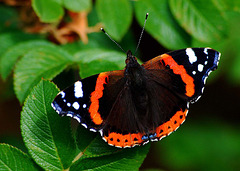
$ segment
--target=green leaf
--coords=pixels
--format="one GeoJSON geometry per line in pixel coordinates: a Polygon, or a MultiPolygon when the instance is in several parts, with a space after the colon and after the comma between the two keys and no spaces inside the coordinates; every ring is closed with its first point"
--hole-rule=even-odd
{"type": "Polygon", "coordinates": [[[71,164],[75,156],[76,150],[76,144],[71,131],[70,125],[70,121],[68,117],[61,118],[51,107],[51,103],[59,91],[54,84],[48,81],[42,80],[32,91],[28,97],[24,105],[23,110],[21,114],[21,129],[23,138],[29,152],[32,157],[40,166],[46,170],[60,170],[67,169],[71,164]]]}
{"type": "Polygon", "coordinates": [[[47,47],[42,47],[36,48],[30,51],[24,55],[16,65],[16,67],[14,71],[14,89],[18,99],[22,103],[27,96],[31,90],[41,79],[41,78],[50,79],[54,78],[57,75],[69,64],[71,63],[71,60],[72,56],[65,51],[60,48],[61,47],[53,46],[45,46],[47,47]]]}
{"type": "Polygon", "coordinates": [[[95,5],[93,6],[92,7],[91,12],[90,10],[87,17],[88,19],[88,26],[90,27],[94,26],[100,22],[98,17],[95,5]]]}
{"type": "Polygon", "coordinates": [[[137,19],[140,24],[143,25],[146,13],[150,13],[146,24],[146,30],[159,42],[164,46],[169,49],[179,49],[189,47],[191,43],[191,39],[189,35],[181,28],[174,18],[169,8],[168,0],[152,0],[150,1],[140,0],[135,2],[135,10],[137,19]]]}
{"type": "Polygon", "coordinates": [[[63,4],[63,0],[51,0],[61,5],[63,4]]]}
{"type": "Polygon", "coordinates": [[[90,10],[92,5],[92,1],[90,0],[63,0],[64,6],[68,9],[72,11],[78,12],[83,11],[88,11],[90,10]]]}
{"type": "Polygon", "coordinates": [[[64,13],[64,11],[62,7],[58,1],[54,0],[33,0],[32,2],[32,6],[34,10],[42,22],[50,23],[59,21],[62,17],[64,13]]]}
{"type": "Polygon", "coordinates": [[[80,51],[78,50],[81,49],[81,50],[92,49],[98,48],[105,49],[114,49],[118,50],[119,48],[110,40],[104,34],[100,32],[101,33],[90,33],[88,36],[89,42],[86,44],[85,44],[81,41],[77,41],[73,43],[69,43],[61,46],[63,47],[63,48],[69,52],[69,53],[74,54],[80,51]]]}
{"type": "Polygon", "coordinates": [[[42,40],[31,40],[33,41],[29,41],[21,43],[9,48],[8,49],[3,55],[0,59],[0,72],[4,80],[8,77],[12,70],[19,57],[23,56],[31,50],[36,48],[48,46],[52,46],[52,44],[46,41],[42,40]]]}
{"type": "Polygon", "coordinates": [[[77,143],[78,147],[80,150],[80,151],[86,153],[84,152],[85,150],[91,142],[95,140],[97,135],[99,134],[97,133],[95,133],[88,130],[82,127],[82,125],[79,125],[77,129],[76,136],[77,143]]]}
{"type": "Polygon", "coordinates": [[[122,38],[126,33],[130,26],[132,19],[132,9],[129,0],[103,0],[97,0],[96,3],[96,7],[97,11],[100,21],[104,24],[104,28],[109,35],[114,39],[118,41],[120,41],[122,38]]]}
{"type": "MultiPolygon", "coordinates": [[[[120,149],[116,147],[113,147],[107,144],[101,137],[99,133],[94,133],[98,135],[93,139],[92,140],[84,150],[84,157],[98,157],[106,155],[110,155],[114,153],[120,152],[121,151],[125,149],[120,149]]],[[[80,149],[83,147],[80,147],[79,143],[81,139],[81,138],[79,135],[78,144],[78,145],[80,149]]],[[[88,133],[89,135],[89,132],[88,133]]]]}
{"type": "Polygon", "coordinates": [[[0,59],[2,56],[8,49],[9,48],[14,45],[20,42],[22,42],[30,40],[39,39],[39,36],[37,35],[31,34],[27,34],[19,31],[15,32],[17,31],[11,31],[13,32],[9,32],[0,34],[0,59]]]}
{"type": "MultiPolygon", "coordinates": [[[[89,40],[88,44],[85,44],[81,41],[77,41],[73,43],[71,43],[65,44],[60,47],[62,47],[67,51],[72,54],[79,52],[79,48],[81,50],[85,50],[89,49],[93,50],[94,49],[101,49],[112,50],[121,51],[119,47],[109,39],[106,35],[101,32],[97,33],[92,33],[88,34],[88,38],[89,40]]],[[[128,49],[135,50],[136,46],[135,37],[133,32],[129,30],[120,43],[123,49],[128,49]]]]}
{"type": "Polygon", "coordinates": [[[85,170],[89,169],[98,170],[117,170],[121,167],[121,170],[138,170],[147,154],[150,148],[150,144],[143,146],[139,147],[135,147],[131,149],[121,149],[107,145],[106,141],[103,141],[99,133],[94,133],[87,130],[80,125],[77,131],[78,135],[77,136],[78,146],[81,151],[80,154],[80,159],[73,164],[70,169],[73,170],[85,170]]]}
{"type": "Polygon", "coordinates": [[[95,157],[84,157],[79,160],[72,165],[71,169],[74,170],[89,170],[87,169],[96,170],[119,170],[120,167],[122,171],[123,170],[138,170],[146,156],[148,152],[150,145],[146,145],[146,146],[139,147],[135,147],[132,149],[127,149],[119,150],[119,152],[111,154],[112,155],[107,155],[95,157]]]}
{"type": "MultiPolygon", "coordinates": [[[[223,16],[228,19],[226,19],[228,23],[230,23],[231,26],[233,23],[234,27],[236,23],[238,26],[238,23],[240,15],[240,1],[230,1],[224,0],[220,0],[218,1],[217,2],[217,7],[221,10],[219,11],[224,12],[224,15],[223,16]]],[[[233,33],[231,31],[231,29],[229,33],[233,33]]]]}
{"type": "Polygon", "coordinates": [[[109,146],[101,137],[99,133],[95,133],[88,130],[84,128],[80,125],[77,130],[77,143],[78,147],[85,157],[96,157],[104,155],[109,155],[116,152],[120,151],[120,149],[115,147],[109,146]]]}
{"type": "Polygon", "coordinates": [[[219,41],[226,36],[227,27],[226,23],[227,23],[221,12],[218,8],[217,4],[212,1],[202,0],[170,0],[170,7],[172,12],[180,24],[187,32],[200,41],[205,42],[214,42],[219,41]]]}
{"type": "MultiPolygon", "coordinates": [[[[1,59],[3,55],[8,49],[17,44],[20,42],[22,42],[30,40],[39,39],[40,37],[40,36],[32,34],[27,34],[20,31],[18,31],[14,30],[16,31],[7,32],[0,34],[0,59],[1,59]]],[[[1,68],[1,64],[0,66],[1,68]]]]}
{"type": "Polygon", "coordinates": [[[24,153],[18,149],[14,147],[7,144],[0,144],[0,170],[24,170],[22,169],[34,171],[35,170],[39,170],[39,169],[32,159],[24,153]]]}
{"type": "MultiPolygon", "coordinates": [[[[81,78],[84,78],[92,75],[97,74],[101,72],[117,70],[121,69],[120,68],[119,66],[118,68],[118,65],[112,62],[105,60],[101,59],[97,59],[90,62],[86,63],[80,63],[80,72],[81,78]]],[[[123,67],[121,68],[122,70],[123,68],[123,67]]]]}
{"type": "Polygon", "coordinates": [[[80,51],[74,55],[75,61],[79,63],[80,73],[81,78],[84,78],[88,76],[96,74],[102,72],[114,70],[120,70],[124,69],[125,65],[125,58],[126,54],[120,52],[114,51],[109,51],[101,49],[97,49],[91,50],[93,49],[89,50],[80,51]]]}

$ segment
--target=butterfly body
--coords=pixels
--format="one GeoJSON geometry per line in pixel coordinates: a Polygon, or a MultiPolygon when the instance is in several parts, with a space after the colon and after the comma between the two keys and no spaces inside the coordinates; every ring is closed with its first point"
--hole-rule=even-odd
{"type": "Polygon", "coordinates": [[[189,102],[193,103],[197,101],[203,92],[205,81],[210,72],[216,69],[219,61],[220,53],[210,48],[189,48],[167,53],[159,56],[140,65],[130,51],[127,52],[126,65],[124,70],[104,72],[78,81],[72,86],[60,92],[56,97],[52,104],[53,108],[62,116],[66,115],[74,118],[85,127],[92,131],[98,131],[106,142],[110,145],[122,148],[145,144],[150,141],[158,141],[177,129],[185,121],[189,106],[189,102]]]}

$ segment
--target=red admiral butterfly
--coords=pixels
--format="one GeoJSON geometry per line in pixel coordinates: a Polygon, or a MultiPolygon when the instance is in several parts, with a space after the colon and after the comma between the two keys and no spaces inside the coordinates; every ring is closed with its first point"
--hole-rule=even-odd
{"type": "Polygon", "coordinates": [[[127,52],[126,65],[124,70],[104,72],[78,81],[72,86],[60,92],[52,103],[52,106],[60,116],[71,116],[91,131],[98,131],[106,142],[110,145],[122,148],[145,144],[151,141],[158,141],[176,130],[185,121],[189,107],[189,102],[194,103],[199,99],[203,92],[205,82],[210,72],[216,69],[220,58],[220,53],[210,48],[189,48],[175,51],[173,51],[159,56],[140,65],[130,51],[127,52]]]}
{"type": "MultiPolygon", "coordinates": [[[[151,141],[158,141],[176,130],[185,121],[189,106],[189,102],[193,103],[197,101],[203,92],[206,79],[212,70],[216,70],[220,57],[220,53],[210,48],[188,48],[167,53],[148,61],[141,65],[137,61],[136,57],[129,51],[127,52],[126,65],[124,70],[104,72],[78,81],[72,86],[60,92],[51,104],[58,114],[62,116],[69,116],[74,118],[86,128],[94,132],[99,132],[104,140],[110,145],[122,148],[129,147],[133,147],[136,145],[143,145],[151,141]]],[[[138,49],[148,15],[147,12],[144,24],[136,50],[138,49]]],[[[118,44],[102,29],[103,32],[124,51],[119,44],[118,44]]]]}

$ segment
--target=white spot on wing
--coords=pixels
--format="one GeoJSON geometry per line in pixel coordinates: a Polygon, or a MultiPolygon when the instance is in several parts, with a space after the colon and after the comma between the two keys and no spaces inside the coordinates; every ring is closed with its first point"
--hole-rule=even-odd
{"type": "Polygon", "coordinates": [[[210,71],[206,74],[209,76],[212,71],[210,71]]]}
{"type": "Polygon", "coordinates": [[[222,53],[218,53],[217,66],[218,66],[221,54],[222,53]]]}
{"type": "Polygon", "coordinates": [[[204,65],[200,64],[198,64],[198,71],[200,72],[204,71],[203,70],[204,65]]]}
{"type": "Polygon", "coordinates": [[[81,123],[82,126],[86,128],[87,128],[87,125],[83,123],[81,123]]]}
{"type": "Polygon", "coordinates": [[[85,104],[83,104],[83,108],[86,108],[88,106],[85,104]]]}
{"type": "Polygon", "coordinates": [[[74,102],[72,105],[76,111],[77,110],[81,107],[80,106],[78,102],[74,102]]]}
{"type": "MultiPolygon", "coordinates": [[[[201,97],[201,95],[198,96],[194,99],[191,101],[191,105],[192,104],[198,101],[201,97]]],[[[187,115],[186,114],[186,116],[187,116],[187,115]]]]}
{"type": "Polygon", "coordinates": [[[81,122],[81,121],[79,117],[75,116],[72,118],[76,119],[80,124],[81,122]]]}
{"type": "Polygon", "coordinates": [[[102,138],[106,143],[107,141],[103,136],[102,138]]]}
{"type": "Polygon", "coordinates": [[[159,139],[155,138],[150,140],[153,142],[154,141],[159,141],[157,140],[159,139]]]}
{"type": "Polygon", "coordinates": [[[206,82],[207,77],[205,77],[204,80],[204,84],[205,86],[206,82]]]}
{"type": "Polygon", "coordinates": [[[204,48],[204,52],[207,56],[208,54],[207,50],[210,48],[204,48]]]}
{"type": "Polygon", "coordinates": [[[143,143],[143,145],[147,144],[149,141],[148,139],[147,141],[143,143]]]}
{"type": "Polygon", "coordinates": [[[71,103],[67,103],[67,106],[70,107],[71,105],[71,103]]]}
{"type": "Polygon", "coordinates": [[[60,93],[62,96],[63,99],[65,96],[65,92],[61,91],[60,93]]]}
{"type": "Polygon", "coordinates": [[[187,48],[186,51],[186,53],[189,59],[189,62],[192,64],[197,61],[197,57],[196,57],[195,53],[192,48],[187,48]]]}
{"type": "Polygon", "coordinates": [[[68,113],[66,116],[72,117],[73,115],[68,113]]]}
{"type": "Polygon", "coordinates": [[[206,62],[203,64],[207,65],[208,61],[204,61],[206,62]]]}
{"type": "Polygon", "coordinates": [[[53,103],[51,103],[52,108],[55,110],[56,110],[56,109],[53,103]]]}
{"type": "MultiPolygon", "coordinates": [[[[103,129],[99,130],[100,135],[103,137],[103,130],[101,130],[103,129]]],[[[105,139],[105,138],[104,137],[104,139],[105,139]]]]}
{"type": "MultiPolygon", "coordinates": [[[[185,115],[185,117],[187,116],[188,113],[188,109],[185,115]]],[[[185,120],[182,122],[183,123],[185,120]]],[[[186,119],[186,118],[185,119],[186,119]]]]}
{"type": "Polygon", "coordinates": [[[78,98],[83,97],[82,83],[81,81],[77,81],[76,83],[75,81],[74,87],[75,97],[78,98]]]}
{"type": "Polygon", "coordinates": [[[195,75],[196,73],[196,71],[192,71],[192,74],[195,75]]]}
{"type": "Polygon", "coordinates": [[[88,129],[91,130],[89,131],[96,132],[96,129],[90,128],[92,129],[88,129]]]}
{"type": "Polygon", "coordinates": [[[165,135],[163,135],[163,136],[159,138],[159,141],[167,136],[165,135]]]}
{"type": "Polygon", "coordinates": [[[139,144],[135,144],[131,147],[139,146],[139,144]]]}

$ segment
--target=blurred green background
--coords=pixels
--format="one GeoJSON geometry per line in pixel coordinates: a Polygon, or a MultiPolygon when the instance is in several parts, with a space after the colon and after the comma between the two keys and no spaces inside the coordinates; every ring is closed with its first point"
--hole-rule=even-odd
{"type": "MultiPolygon", "coordinates": [[[[82,1],[63,1],[23,0],[19,1],[9,0],[4,0],[0,4],[0,73],[2,77],[0,81],[0,142],[11,144],[26,152],[21,136],[20,125],[20,119],[21,105],[15,95],[13,86],[15,71],[13,65],[14,74],[6,73],[4,69],[6,61],[11,61],[13,57],[20,60],[28,51],[18,52],[20,46],[27,42],[29,43],[40,40],[54,43],[59,47],[73,55],[77,59],[86,57],[89,52],[100,54],[110,50],[116,53],[122,51],[98,29],[102,27],[125,49],[134,51],[139,37],[146,13],[149,12],[149,17],[146,26],[146,30],[143,35],[137,57],[144,62],[167,51],[190,47],[211,47],[222,53],[218,69],[212,73],[207,81],[203,96],[197,103],[190,106],[190,111],[184,124],[170,136],[156,143],[152,143],[151,149],[140,169],[181,170],[240,170],[240,138],[239,131],[240,111],[239,107],[240,101],[240,0],[217,0],[213,1],[201,0],[138,0],[134,1],[124,0],[114,1],[110,0],[82,1]]],[[[125,54],[122,58],[115,54],[119,57],[102,55],[96,59],[83,62],[78,65],[70,65],[58,76],[54,80],[61,89],[71,84],[79,78],[78,72],[82,78],[102,71],[119,69],[124,67],[125,54]]]]}

